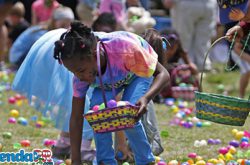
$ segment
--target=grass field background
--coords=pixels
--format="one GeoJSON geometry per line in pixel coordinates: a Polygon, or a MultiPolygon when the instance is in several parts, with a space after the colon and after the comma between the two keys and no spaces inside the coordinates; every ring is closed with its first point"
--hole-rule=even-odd
{"type": "MultiPolygon", "coordinates": [[[[164,160],[169,161],[174,159],[179,160],[186,159],[189,152],[194,152],[201,156],[206,160],[212,158],[217,158],[218,154],[218,149],[223,146],[227,146],[229,141],[233,140],[234,138],[231,132],[233,128],[243,131],[245,130],[250,131],[250,116],[243,127],[235,127],[212,123],[210,127],[203,127],[199,128],[194,126],[193,128],[189,129],[178,126],[170,126],[170,122],[175,114],[170,109],[170,108],[163,104],[156,104],[156,113],[160,131],[168,132],[168,136],[162,137],[162,142],[165,151],[161,156],[164,160]],[[206,140],[210,138],[217,139],[221,139],[222,144],[218,145],[210,145],[197,148],[193,146],[195,140],[206,140]]],[[[9,152],[13,152],[18,150],[13,148],[13,144],[21,141],[22,140],[30,140],[31,146],[24,149],[30,151],[34,148],[44,148],[43,141],[45,138],[56,139],[58,135],[59,131],[54,128],[52,122],[46,122],[44,118],[36,111],[32,107],[28,105],[26,101],[22,101],[21,105],[13,105],[8,103],[8,98],[16,94],[12,91],[2,91],[0,97],[1,102],[0,109],[0,133],[1,135],[5,132],[9,132],[13,134],[9,140],[0,136],[0,142],[3,146],[2,151],[9,152]],[[29,124],[25,126],[18,124],[9,124],[8,119],[10,116],[10,112],[13,108],[19,111],[19,116],[26,118],[29,124]],[[41,128],[35,128],[35,122],[30,119],[36,115],[39,121],[45,121],[45,125],[41,128]]],[[[227,72],[224,71],[224,66],[220,65],[216,65],[217,73],[205,73],[203,86],[204,92],[209,92],[218,93],[218,86],[222,83],[224,86],[229,96],[237,96],[238,90],[239,71],[227,72]]],[[[248,86],[247,94],[250,94],[250,89],[248,86]]],[[[13,76],[9,76],[11,81],[13,76]]],[[[195,104],[191,103],[189,104],[193,105],[195,104]]]]}

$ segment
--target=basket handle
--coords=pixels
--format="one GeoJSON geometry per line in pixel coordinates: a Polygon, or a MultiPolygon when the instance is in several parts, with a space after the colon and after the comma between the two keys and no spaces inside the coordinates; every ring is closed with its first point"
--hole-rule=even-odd
{"type": "Polygon", "coordinates": [[[115,91],[114,87],[113,76],[111,70],[110,64],[107,53],[106,49],[103,43],[104,42],[98,41],[97,44],[97,59],[98,73],[101,87],[103,99],[104,101],[105,107],[107,107],[107,101],[106,97],[103,83],[102,78],[101,68],[100,61],[100,43],[104,49],[105,53],[104,54],[106,57],[108,66],[107,66],[109,71],[111,80],[112,90],[113,97],[115,97],[115,91]]]}
{"type": "MultiPolygon", "coordinates": [[[[215,41],[214,41],[206,52],[205,54],[205,58],[203,64],[203,68],[201,74],[199,86],[199,90],[201,93],[202,89],[202,85],[203,75],[205,68],[205,63],[210,51],[213,47],[216,44],[222,40],[228,37],[226,36],[224,36],[219,38],[215,41]]],[[[230,52],[232,51],[234,43],[235,43],[235,40],[237,35],[237,31],[236,31],[233,37],[231,44],[227,53],[228,57],[228,61],[229,60],[230,52]]],[[[244,46],[239,56],[241,57],[244,52],[245,49],[247,45],[248,41],[250,37],[250,32],[249,32],[246,40],[244,44],[244,46]]],[[[232,71],[233,69],[236,65],[236,63],[233,67],[229,68],[228,69],[227,65],[225,69],[229,71],[232,71]]],[[[250,101],[250,97],[249,95],[249,99],[250,101]]]]}

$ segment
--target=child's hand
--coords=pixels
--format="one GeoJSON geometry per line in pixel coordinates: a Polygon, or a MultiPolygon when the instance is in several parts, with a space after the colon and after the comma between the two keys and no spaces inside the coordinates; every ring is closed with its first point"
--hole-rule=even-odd
{"type": "Polygon", "coordinates": [[[192,63],[188,64],[190,68],[192,74],[194,75],[198,74],[198,70],[195,64],[191,62],[192,63]]]}
{"type": "Polygon", "coordinates": [[[119,151],[123,153],[123,157],[119,159],[122,160],[133,160],[133,155],[131,151],[129,149],[128,145],[124,143],[122,144],[118,142],[117,147],[117,151],[119,151]]]}
{"type": "Polygon", "coordinates": [[[229,18],[234,21],[238,21],[242,20],[245,16],[245,14],[242,10],[238,9],[232,9],[229,14],[229,18]]]}
{"type": "Polygon", "coordinates": [[[231,41],[232,41],[233,38],[236,31],[237,31],[236,41],[240,41],[241,39],[242,37],[243,39],[244,34],[243,29],[238,25],[237,25],[233,27],[227,31],[226,35],[228,40],[231,41]]]}
{"type": "Polygon", "coordinates": [[[234,45],[234,49],[235,53],[239,56],[241,54],[242,48],[243,45],[239,42],[236,42],[234,45]]]}
{"type": "Polygon", "coordinates": [[[137,114],[137,120],[139,120],[142,116],[143,114],[147,112],[147,105],[149,101],[146,97],[142,96],[144,97],[142,97],[137,101],[136,105],[139,106],[140,106],[140,108],[137,114]]]}

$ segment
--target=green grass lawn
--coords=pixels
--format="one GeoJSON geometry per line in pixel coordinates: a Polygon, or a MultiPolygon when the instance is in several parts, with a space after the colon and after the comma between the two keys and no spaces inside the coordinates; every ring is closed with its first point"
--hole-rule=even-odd
{"type": "MultiPolygon", "coordinates": [[[[161,157],[167,161],[175,159],[180,160],[187,158],[188,153],[195,152],[206,160],[212,158],[217,158],[218,154],[218,150],[220,147],[227,146],[229,142],[234,139],[231,130],[235,128],[242,131],[246,130],[250,131],[250,120],[249,116],[243,127],[235,127],[212,123],[212,126],[198,128],[194,126],[193,128],[189,129],[178,126],[170,126],[169,123],[175,114],[165,105],[160,105],[156,104],[156,114],[157,114],[160,131],[167,131],[170,136],[162,137],[162,142],[165,150],[161,157]],[[193,146],[195,140],[206,140],[210,138],[217,139],[221,139],[222,144],[218,145],[210,145],[197,148],[193,146]]],[[[44,118],[24,101],[20,106],[8,104],[8,98],[15,95],[15,93],[10,91],[6,91],[1,93],[0,118],[0,134],[7,132],[11,132],[13,136],[9,139],[6,139],[0,136],[0,142],[3,146],[2,151],[9,152],[17,151],[18,150],[13,148],[13,144],[21,141],[22,140],[30,140],[32,145],[24,150],[30,151],[35,148],[44,148],[43,141],[45,138],[56,139],[58,135],[59,131],[54,128],[52,122],[47,122],[43,128],[35,128],[35,122],[31,120],[31,116],[37,115],[40,121],[44,118]],[[17,109],[20,115],[28,120],[29,124],[25,126],[18,124],[9,124],[8,119],[10,116],[10,110],[17,109]]],[[[217,74],[206,73],[203,83],[203,88],[205,92],[211,92],[218,93],[218,85],[223,84],[227,93],[231,96],[237,96],[239,73],[238,71],[230,72],[224,72],[220,66],[217,74]]],[[[250,94],[250,88],[247,89],[247,94],[250,94]]]]}

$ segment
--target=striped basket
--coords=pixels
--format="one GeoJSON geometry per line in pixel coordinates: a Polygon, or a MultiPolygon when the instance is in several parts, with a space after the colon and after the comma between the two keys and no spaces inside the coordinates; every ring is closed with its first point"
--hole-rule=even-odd
{"type": "MultiPolygon", "coordinates": [[[[228,125],[239,126],[243,126],[248,115],[250,111],[250,101],[234,97],[226,96],[218,94],[214,94],[201,92],[202,88],[202,84],[203,72],[201,73],[200,82],[200,86],[199,91],[195,91],[195,96],[196,114],[197,118],[202,119],[208,120],[214,122],[228,125]]],[[[222,39],[226,38],[226,36],[225,36],[216,40],[211,46],[208,50],[205,55],[205,59],[203,64],[203,68],[205,66],[205,62],[208,56],[209,52],[214,45],[222,39]]],[[[237,34],[238,33],[235,33],[234,38],[230,47],[228,54],[229,56],[231,49],[232,51],[234,41],[237,34]]],[[[245,49],[246,45],[245,45],[241,53],[241,55],[244,49],[245,49]]],[[[250,33],[249,32],[248,37],[247,41],[249,39],[250,33]]]]}
{"type": "Polygon", "coordinates": [[[227,96],[222,96],[224,95],[205,93],[196,91],[195,94],[196,114],[197,118],[212,121],[218,123],[229,125],[239,126],[243,126],[248,115],[250,111],[250,103],[248,100],[244,100],[239,98],[227,96]]]}
{"type": "Polygon", "coordinates": [[[133,127],[135,123],[135,118],[140,107],[131,105],[127,105],[125,106],[116,107],[112,108],[108,108],[94,112],[86,114],[84,116],[91,126],[96,133],[100,133],[111,132],[122,130],[133,127]]]}

